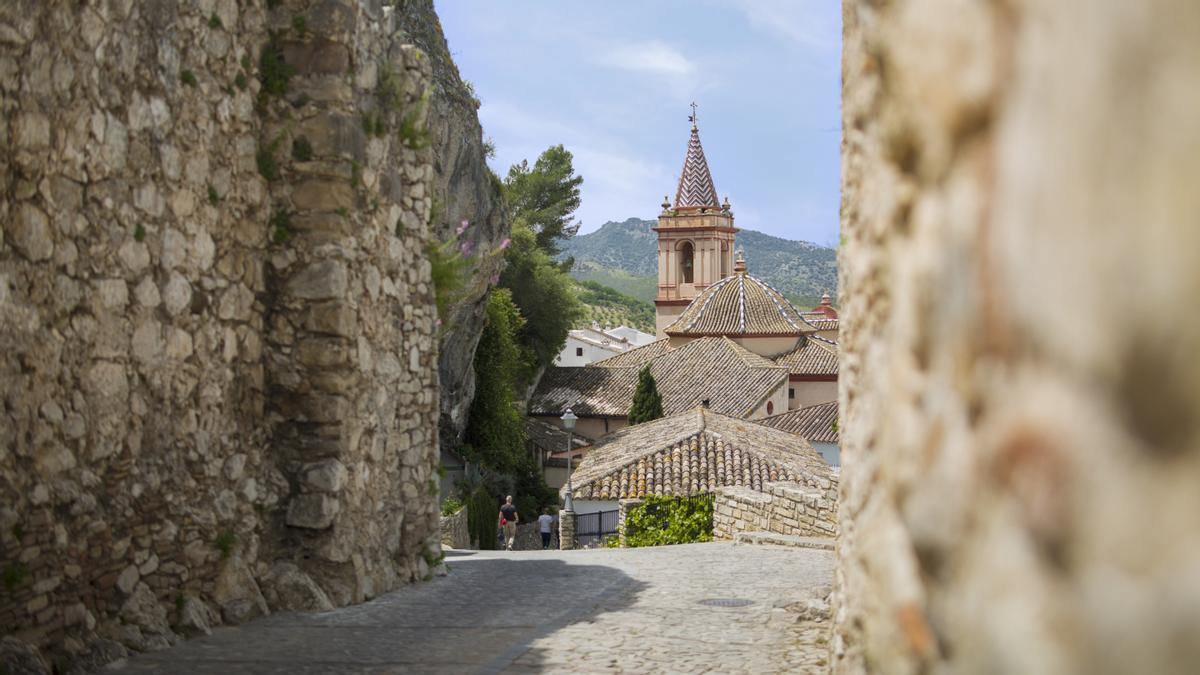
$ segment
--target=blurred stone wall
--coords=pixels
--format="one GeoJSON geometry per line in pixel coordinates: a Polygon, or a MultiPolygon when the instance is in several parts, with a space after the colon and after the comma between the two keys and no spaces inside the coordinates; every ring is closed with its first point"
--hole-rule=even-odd
{"type": "Polygon", "coordinates": [[[1200,5],[1191,0],[1036,0],[1009,2],[922,0],[847,0],[844,5],[843,242],[839,251],[842,295],[840,560],[833,651],[835,672],[1143,673],[1198,672],[1200,663],[1200,401],[1200,85],[1200,5]]]}
{"type": "Polygon", "coordinates": [[[0,4],[0,571],[0,631],[92,664],[87,649],[102,642],[109,658],[125,647],[150,650],[221,622],[238,622],[277,609],[314,609],[361,601],[426,574],[437,553],[437,350],[429,263],[424,258],[431,204],[432,158],[424,128],[430,70],[423,53],[400,43],[390,8],[356,0],[86,2],[17,0],[0,4]]]}

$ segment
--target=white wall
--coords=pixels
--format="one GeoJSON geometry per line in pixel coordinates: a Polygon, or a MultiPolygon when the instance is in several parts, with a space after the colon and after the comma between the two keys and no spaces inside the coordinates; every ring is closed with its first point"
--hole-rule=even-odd
{"type": "Polygon", "coordinates": [[[789,381],[787,386],[795,390],[795,397],[788,399],[786,409],[777,409],[777,412],[805,407],[838,399],[838,383],[834,381],[789,381]]]}
{"type": "Polygon", "coordinates": [[[623,350],[603,347],[587,341],[569,335],[563,349],[555,360],[555,365],[571,367],[583,366],[614,355],[623,350]],[[582,356],[577,355],[577,349],[583,349],[582,356]]]}

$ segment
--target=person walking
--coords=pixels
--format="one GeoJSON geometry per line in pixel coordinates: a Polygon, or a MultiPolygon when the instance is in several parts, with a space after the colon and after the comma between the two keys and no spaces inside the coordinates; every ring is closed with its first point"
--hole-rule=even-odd
{"type": "Polygon", "coordinates": [[[506,497],[505,504],[501,506],[499,514],[499,521],[503,529],[505,542],[506,550],[512,551],[517,531],[517,524],[519,516],[516,508],[513,504],[513,497],[510,495],[506,497]]]}
{"type": "Polygon", "coordinates": [[[547,550],[550,544],[552,529],[554,518],[550,513],[550,508],[546,507],[542,515],[538,517],[539,530],[541,535],[543,550],[547,550]]]}

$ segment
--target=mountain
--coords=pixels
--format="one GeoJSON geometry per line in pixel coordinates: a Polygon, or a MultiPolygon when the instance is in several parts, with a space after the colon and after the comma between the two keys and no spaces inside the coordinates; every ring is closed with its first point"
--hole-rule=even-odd
{"type": "MultiPolygon", "coordinates": [[[[658,221],[630,218],[623,222],[608,222],[592,233],[578,235],[565,242],[562,255],[576,258],[572,273],[576,279],[594,281],[641,300],[652,301],[657,291],[657,236],[651,229],[658,221]]],[[[827,292],[836,299],[837,289],[836,250],[807,242],[787,240],[751,230],[740,230],[736,236],[736,246],[744,249],[749,272],[767,282],[805,309],[816,304],[822,294],[827,292]]]]}
{"type": "Polygon", "coordinates": [[[586,313],[580,325],[590,325],[593,321],[603,327],[629,326],[648,333],[655,333],[655,308],[651,302],[632,297],[590,280],[575,281],[575,289],[580,301],[584,304],[586,313]]]}

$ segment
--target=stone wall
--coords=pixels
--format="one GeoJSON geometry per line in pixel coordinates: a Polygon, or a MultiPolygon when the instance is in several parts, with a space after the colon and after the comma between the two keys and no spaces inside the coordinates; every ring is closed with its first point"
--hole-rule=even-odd
{"type": "Polygon", "coordinates": [[[1195,631],[1200,614],[1200,327],[1200,193],[1194,184],[1200,173],[1200,5],[1190,0],[1053,0],[995,3],[924,0],[847,0],[844,13],[843,242],[839,249],[841,306],[841,522],[834,658],[836,672],[1143,673],[1195,672],[1200,663],[1195,631]]]}
{"type": "Polygon", "coordinates": [[[713,533],[715,539],[731,540],[738,532],[767,532],[792,536],[831,537],[837,533],[837,481],[831,481],[825,490],[815,489],[805,485],[783,482],[765,484],[763,492],[736,486],[718,488],[714,496],[713,533]]]}
{"type": "Polygon", "coordinates": [[[0,568],[0,630],[75,657],[102,637],[139,649],[153,648],[217,622],[237,622],[279,608],[316,608],[361,601],[429,572],[427,560],[436,555],[437,350],[428,263],[423,256],[431,207],[432,156],[423,129],[430,69],[421,52],[399,43],[390,7],[354,0],[258,2],[47,2],[25,0],[0,4],[0,187],[0,568]]]}
{"type": "Polygon", "coordinates": [[[458,549],[471,549],[471,543],[467,513],[467,507],[462,507],[454,514],[440,517],[441,543],[443,547],[458,549]]]}

